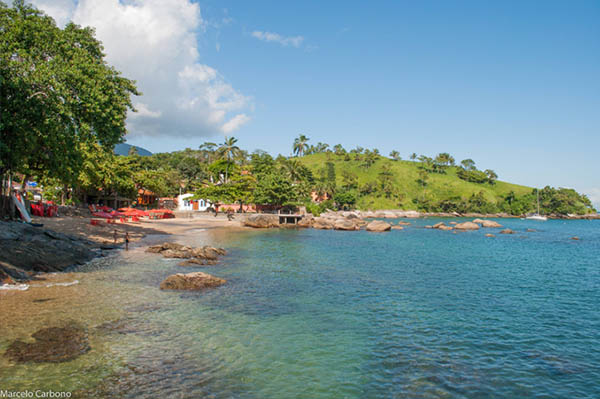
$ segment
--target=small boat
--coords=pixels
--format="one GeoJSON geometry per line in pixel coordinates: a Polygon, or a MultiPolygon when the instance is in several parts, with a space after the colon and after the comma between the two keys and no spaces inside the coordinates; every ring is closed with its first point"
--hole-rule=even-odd
{"type": "Polygon", "coordinates": [[[527,216],[526,219],[529,220],[547,221],[547,217],[542,215],[540,215],[539,194],[539,189],[537,192],[537,213],[527,216]]]}

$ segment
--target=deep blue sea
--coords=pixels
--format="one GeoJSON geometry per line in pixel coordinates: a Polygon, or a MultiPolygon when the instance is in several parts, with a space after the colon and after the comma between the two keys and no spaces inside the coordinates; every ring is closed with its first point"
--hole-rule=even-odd
{"type": "MultiPolygon", "coordinates": [[[[503,236],[495,229],[458,233],[421,228],[443,219],[426,219],[400,230],[382,233],[311,230],[268,230],[210,235],[198,230],[178,239],[189,244],[217,243],[229,249],[229,255],[217,266],[190,268],[228,279],[226,286],[200,293],[161,292],[156,288],[163,278],[182,269],[175,260],[166,260],[138,249],[102,260],[82,270],[81,289],[104,293],[110,306],[121,313],[121,322],[114,332],[99,332],[95,349],[69,366],[11,366],[0,372],[9,387],[59,386],[73,391],[92,392],[94,397],[170,398],[600,398],[600,221],[533,221],[514,219],[497,220],[517,233],[503,236]],[[90,370],[84,379],[80,370],[90,370]]],[[[93,328],[102,320],[77,316],[76,305],[71,316],[93,328]]]]}

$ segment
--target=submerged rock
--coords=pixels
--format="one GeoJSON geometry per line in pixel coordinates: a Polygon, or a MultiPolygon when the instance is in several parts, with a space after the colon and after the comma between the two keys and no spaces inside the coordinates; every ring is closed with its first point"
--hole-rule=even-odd
{"type": "Polygon", "coordinates": [[[180,266],[201,266],[214,265],[218,263],[214,260],[202,259],[195,258],[191,259],[188,259],[177,264],[180,266]]]}
{"type": "Polygon", "coordinates": [[[404,228],[403,226],[397,225],[393,225],[391,229],[394,230],[403,230],[404,228]]]}
{"type": "Polygon", "coordinates": [[[220,286],[226,283],[226,280],[201,272],[196,272],[194,273],[184,274],[180,273],[167,277],[160,285],[160,290],[198,290],[220,286]]]}
{"type": "Polygon", "coordinates": [[[495,235],[493,234],[488,233],[484,235],[487,237],[495,237],[495,235]]]}
{"type": "Polygon", "coordinates": [[[244,225],[255,228],[274,228],[279,227],[279,218],[277,215],[265,214],[256,214],[248,216],[244,222],[244,225]]]}
{"type": "Polygon", "coordinates": [[[26,343],[18,340],[12,343],[6,351],[5,355],[11,360],[18,363],[31,362],[41,363],[44,362],[56,363],[70,361],[89,351],[90,349],[87,332],[82,328],[77,326],[68,326],[66,327],[54,327],[42,329],[32,335],[36,342],[31,343],[26,343]]]}
{"type": "Polygon", "coordinates": [[[501,231],[500,230],[500,234],[514,234],[516,233],[512,230],[507,228],[508,229],[505,229],[501,231]]]}
{"type": "Polygon", "coordinates": [[[454,226],[455,229],[460,230],[479,230],[480,228],[481,227],[477,224],[472,222],[462,222],[464,223],[459,223],[454,226]]]}
{"type": "Polygon", "coordinates": [[[453,230],[453,227],[444,225],[440,225],[442,226],[437,227],[437,229],[446,231],[453,230]]]}
{"type": "Polygon", "coordinates": [[[367,231],[372,232],[381,232],[390,231],[392,227],[392,225],[386,222],[376,220],[367,224],[366,229],[367,231]]]}

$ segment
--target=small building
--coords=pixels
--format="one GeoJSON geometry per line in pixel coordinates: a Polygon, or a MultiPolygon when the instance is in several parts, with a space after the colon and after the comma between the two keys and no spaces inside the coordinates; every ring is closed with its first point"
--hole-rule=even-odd
{"type": "Polygon", "coordinates": [[[177,209],[180,211],[206,211],[207,209],[212,207],[212,203],[206,199],[191,199],[195,195],[190,193],[185,193],[187,194],[182,194],[177,197],[177,209]]]}
{"type": "Polygon", "coordinates": [[[156,194],[151,191],[143,189],[139,189],[138,192],[137,204],[143,206],[149,206],[154,205],[157,199],[158,198],[156,194]]]}

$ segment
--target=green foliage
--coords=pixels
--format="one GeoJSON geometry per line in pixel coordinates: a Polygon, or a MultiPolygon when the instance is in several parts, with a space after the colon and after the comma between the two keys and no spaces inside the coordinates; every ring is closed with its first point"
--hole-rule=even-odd
{"type": "Polygon", "coordinates": [[[209,185],[197,189],[193,198],[198,199],[207,199],[216,204],[228,203],[229,204],[239,202],[247,203],[251,202],[252,195],[256,182],[252,177],[244,176],[236,180],[225,184],[213,185],[209,185]]]}
{"type": "Polygon", "coordinates": [[[291,205],[296,204],[299,196],[295,188],[290,181],[280,174],[276,172],[264,175],[258,180],[253,195],[255,204],[278,206],[291,205]]]}
{"type": "Polygon", "coordinates": [[[27,174],[43,174],[49,178],[57,178],[64,182],[75,182],[86,157],[81,148],[98,143],[107,150],[122,141],[126,132],[125,121],[128,110],[133,109],[130,98],[132,94],[138,94],[134,82],[122,77],[118,71],[106,64],[101,43],[95,39],[92,28],[82,28],[71,23],[62,30],[55,25],[54,20],[32,7],[16,1],[11,9],[0,2],[0,31],[2,35],[0,42],[0,107],[2,111],[0,123],[0,173],[4,175],[8,171],[18,171],[27,174]]]}
{"type": "Polygon", "coordinates": [[[333,200],[337,206],[338,209],[349,209],[353,208],[357,201],[357,195],[355,191],[351,190],[344,190],[338,192],[333,196],[333,200]]]}

